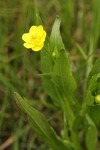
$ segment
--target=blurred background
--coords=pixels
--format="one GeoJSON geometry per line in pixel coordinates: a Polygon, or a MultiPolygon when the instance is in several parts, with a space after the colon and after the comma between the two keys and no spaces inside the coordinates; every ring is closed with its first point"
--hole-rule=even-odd
{"type": "Polygon", "coordinates": [[[0,150],[46,150],[48,149],[43,142],[40,141],[35,134],[30,128],[25,114],[19,110],[14,101],[13,92],[16,91],[22,96],[27,98],[33,106],[39,110],[43,113],[59,135],[60,131],[63,127],[63,119],[62,114],[59,109],[53,106],[52,102],[50,98],[45,91],[42,85],[41,74],[40,52],[35,52],[28,50],[23,47],[23,42],[21,38],[22,34],[29,31],[28,30],[31,26],[36,24],[37,20],[36,14],[39,13],[42,20],[45,28],[49,36],[50,35],[51,29],[57,15],[59,15],[61,19],[61,33],[66,49],[70,54],[70,58],[72,62],[72,66],[75,78],[78,84],[76,96],[81,100],[83,95],[84,88],[83,84],[85,79],[86,73],[87,62],[86,57],[83,53],[89,56],[92,55],[94,59],[99,56],[100,52],[100,2],[99,0],[41,0],[4,0],[0,0],[0,150]],[[92,46],[92,52],[90,51],[92,46]]]}

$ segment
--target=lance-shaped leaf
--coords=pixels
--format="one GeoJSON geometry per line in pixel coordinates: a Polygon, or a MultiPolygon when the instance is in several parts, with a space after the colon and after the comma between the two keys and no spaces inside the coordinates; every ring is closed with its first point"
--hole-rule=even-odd
{"type": "Polygon", "coordinates": [[[52,81],[52,79],[51,75],[53,70],[54,64],[54,63],[51,56],[50,55],[46,50],[43,50],[42,55],[41,53],[41,58],[42,72],[43,85],[46,91],[53,101],[53,102],[56,106],[60,107],[61,103],[60,105],[60,95],[57,88],[52,81]]]}
{"type": "Polygon", "coordinates": [[[20,108],[21,109],[28,115],[29,119],[29,120],[31,123],[32,127],[36,133],[41,139],[42,140],[51,148],[54,150],[62,150],[60,149],[67,150],[72,150],[72,149],[68,144],[68,146],[64,144],[61,140],[56,134],[51,126],[50,126],[45,118],[40,112],[33,108],[32,107],[31,105],[17,93],[14,93],[15,99],[17,104],[20,108]]]}
{"type": "Polygon", "coordinates": [[[55,62],[54,67],[53,73],[53,77],[52,77],[61,94],[62,95],[66,97],[71,101],[72,97],[73,94],[76,88],[76,83],[72,74],[71,65],[69,58],[68,53],[67,54],[63,48],[61,51],[60,49],[59,55],[55,62]]]}
{"type": "Polygon", "coordinates": [[[42,52],[41,50],[41,61],[42,71],[43,83],[44,87],[48,94],[52,99],[54,103],[55,104],[60,107],[61,105],[60,101],[61,99],[60,95],[57,88],[53,82],[52,83],[52,79],[51,75],[54,67],[55,59],[53,56],[54,53],[54,55],[59,54],[60,49],[64,48],[64,47],[60,33],[60,21],[59,17],[57,17],[54,23],[51,34],[50,38],[50,42],[48,43],[47,44],[46,50],[45,48],[42,52]]]}
{"type": "Polygon", "coordinates": [[[60,22],[61,22],[59,17],[57,17],[53,26],[50,38],[50,47],[52,52],[56,51],[54,50],[60,51],[58,50],[64,49],[64,46],[61,35],[60,34],[60,22]]]}

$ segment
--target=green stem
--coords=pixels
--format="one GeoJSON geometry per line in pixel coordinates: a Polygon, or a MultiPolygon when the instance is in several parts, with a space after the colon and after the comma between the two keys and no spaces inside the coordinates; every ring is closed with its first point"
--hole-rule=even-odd
{"type": "Polygon", "coordinates": [[[64,102],[61,103],[63,103],[62,106],[63,104],[64,113],[67,117],[69,122],[70,130],[72,127],[74,119],[74,115],[72,110],[69,104],[68,100],[64,99],[64,102]]]}
{"type": "MultiPolygon", "coordinates": [[[[78,134],[77,132],[73,130],[74,116],[73,112],[67,99],[64,99],[63,103],[62,101],[62,107],[64,112],[64,116],[65,114],[68,120],[71,134],[73,143],[75,147],[75,150],[80,150],[81,148],[80,147],[80,143],[79,139],[78,134]]],[[[66,139],[68,138],[67,136],[66,139]]],[[[65,131],[67,131],[66,129],[65,131]]]]}
{"type": "Polygon", "coordinates": [[[72,138],[75,148],[75,150],[81,150],[80,142],[78,134],[78,132],[74,131],[72,131],[72,138]]]}
{"type": "Polygon", "coordinates": [[[37,0],[32,1],[34,2],[34,9],[36,16],[38,13],[38,9],[37,4],[37,0]]]}
{"type": "Polygon", "coordinates": [[[91,70],[93,63],[93,54],[92,56],[94,49],[93,50],[94,45],[92,37],[90,40],[90,44],[88,56],[89,56],[87,63],[87,67],[86,76],[86,80],[88,76],[90,71],[91,71],[91,70]]]}
{"type": "Polygon", "coordinates": [[[76,45],[81,54],[82,54],[83,58],[87,60],[87,58],[88,58],[86,54],[79,44],[77,42],[76,45]]]}
{"type": "Polygon", "coordinates": [[[63,136],[64,140],[68,140],[68,125],[66,115],[64,111],[64,131],[63,136]]]}

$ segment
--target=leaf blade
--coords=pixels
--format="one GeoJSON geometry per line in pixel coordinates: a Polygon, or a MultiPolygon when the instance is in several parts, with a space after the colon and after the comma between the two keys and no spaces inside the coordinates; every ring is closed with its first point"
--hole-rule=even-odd
{"type": "Polygon", "coordinates": [[[55,150],[61,150],[61,146],[63,149],[64,150],[68,150],[72,149],[68,147],[70,146],[66,146],[56,134],[53,129],[48,123],[45,118],[40,112],[35,109],[30,106],[32,105],[29,105],[27,101],[23,99],[22,98],[18,93],[14,93],[14,96],[17,104],[28,116],[30,121],[31,121],[33,128],[33,130],[34,128],[36,132],[38,132],[37,134],[41,137],[42,135],[42,139],[47,145],[55,150]]]}

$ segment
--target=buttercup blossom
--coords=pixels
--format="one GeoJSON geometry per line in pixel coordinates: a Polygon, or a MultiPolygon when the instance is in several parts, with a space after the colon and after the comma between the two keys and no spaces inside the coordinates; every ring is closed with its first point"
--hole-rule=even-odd
{"type": "Polygon", "coordinates": [[[30,48],[34,51],[38,51],[42,49],[44,45],[44,42],[46,37],[46,33],[43,28],[44,27],[40,25],[38,26],[33,26],[29,29],[29,33],[26,33],[22,35],[22,38],[25,43],[24,42],[23,46],[29,49],[30,48]]]}

